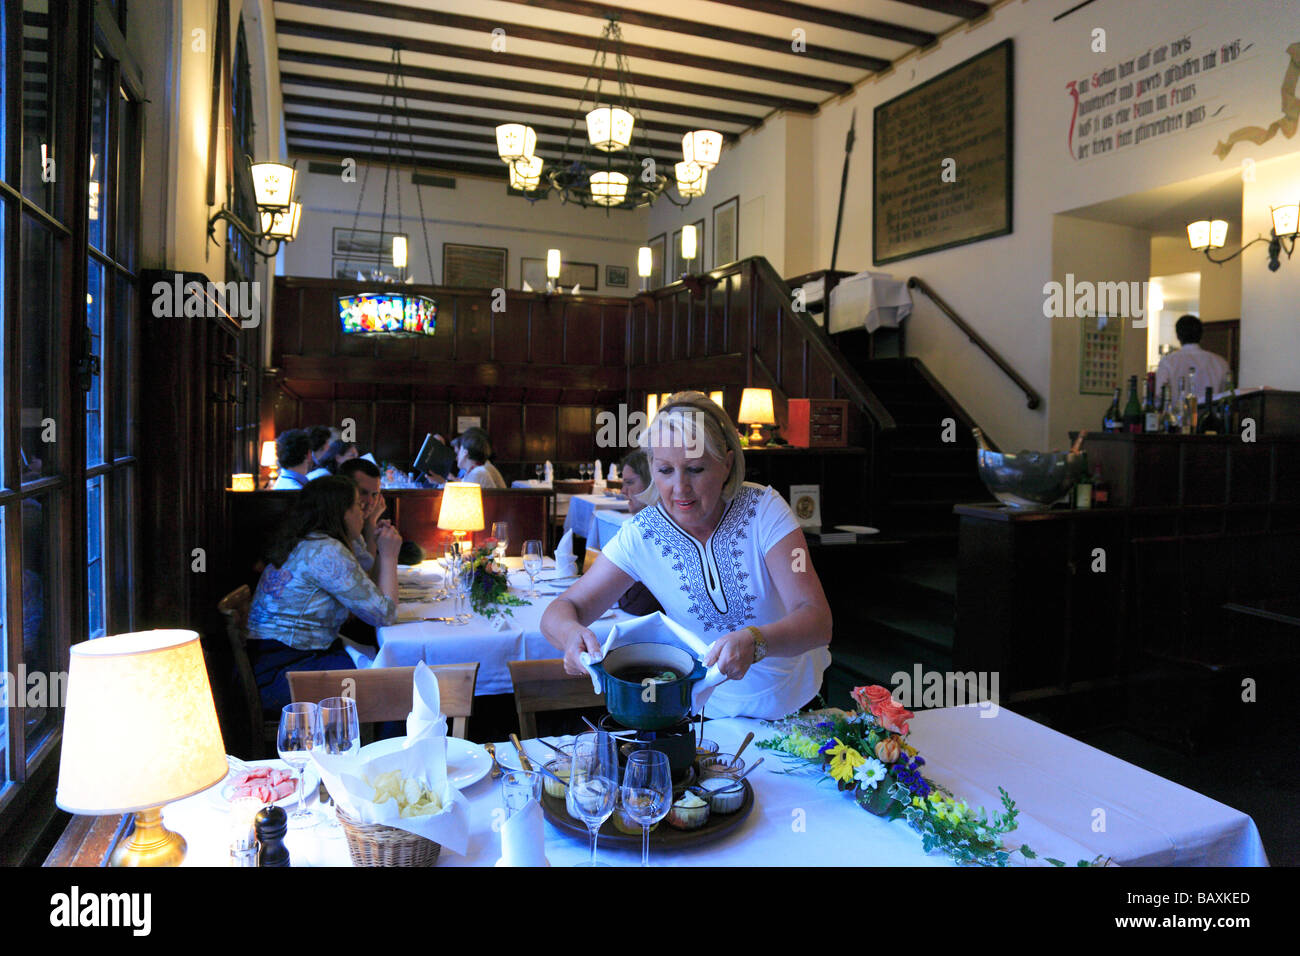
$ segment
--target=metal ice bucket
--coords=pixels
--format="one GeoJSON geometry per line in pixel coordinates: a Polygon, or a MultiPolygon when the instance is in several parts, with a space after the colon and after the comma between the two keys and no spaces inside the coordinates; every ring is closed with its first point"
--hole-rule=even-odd
{"type": "Polygon", "coordinates": [[[1046,509],[1071,491],[1086,473],[1086,455],[1080,452],[1046,452],[1024,451],[1014,454],[997,452],[986,448],[978,448],[977,455],[979,476],[990,492],[1001,502],[1009,507],[1024,510],[1046,509]]]}

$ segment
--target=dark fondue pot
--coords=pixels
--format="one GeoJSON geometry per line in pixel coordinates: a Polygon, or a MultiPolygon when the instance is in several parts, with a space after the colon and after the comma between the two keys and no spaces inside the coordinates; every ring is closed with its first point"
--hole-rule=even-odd
{"type": "Polygon", "coordinates": [[[691,712],[691,694],[694,684],[704,677],[706,670],[703,664],[681,648],[661,643],[641,643],[621,646],[610,651],[603,660],[592,665],[600,675],[606,707],[615,720],[627,727],[643,730],[657,730],[673,727],[691,712]],[[672,672],[674,679],[665,681],[668,672],[672,672]]]}

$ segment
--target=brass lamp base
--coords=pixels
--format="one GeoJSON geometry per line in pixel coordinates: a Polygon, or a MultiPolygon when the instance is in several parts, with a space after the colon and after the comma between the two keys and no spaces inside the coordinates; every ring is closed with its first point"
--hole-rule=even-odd
{"type": "Polygon", "coordinates": [[[187,844],[182,836],[169,830],[163,825],[161,817],[162,807],[135,812],[134,831],[126,843],[119,844],[110,857],[110,867],[160,867],[179,866],[186,856],[187,844]]]}
{"type": "Polygon", "coordinates": [[[767,443],[767,438],[761,427],[758,423],[750,423],[750,432],[746,437],[747,442],[749,447],[764,447],[767,443]]]}

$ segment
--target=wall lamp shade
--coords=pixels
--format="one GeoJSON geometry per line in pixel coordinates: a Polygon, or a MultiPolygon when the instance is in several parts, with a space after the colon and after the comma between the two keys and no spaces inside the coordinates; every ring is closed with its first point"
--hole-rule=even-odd
{"type": "Polygon", "coordinates": [[[693,198],[705,195],[707,181],[707,170],[697,163],[691,162],[680,162],[674,166],[678,192],[684,198],[693,198]]]}
{"type": "Polygon", "coordinates": [[[586,114],[586,120],[589,140],[592,146],[607,153],[627,148],[631,143],[635,121],[632,113],[625,109],[618,107],[599,106],[586,114]]]}
{"type": "Polygon", "coordinates": [[[646,412],[648,421],[653,420],[657,413],[660,405],[659,395],[655,393],[649,393],[647,396],[646,412]]]}
{"type": "Polygon", "coordinates": [[[497,146],[500,158],[507,163],[513,163],[523,159],[531,158],[534,154],[537,140],[536,132],[529,126],[517,123],[501,124],[496,127],[497,146]]]}
{"type": "Polygon", "coordinates": [[[1300,204],[1291,203],[1272,207],[1271,213],[1274,233],[1278,236],[1295,236],[1300,225],[1300,204]]]}
{"type": "Polygon", "coordinates": [[[302,203],[294,202],[284,209],[277,211],[260,210],[259,214],[263,233],[266,238],[287,241],[293,241],[296,237],[302,213],[302,203]]]}
{"type": "Polygon", "coordinates": [[[590,178],[590,188],[593,200],[598,203],[608,206],[620,205],[626,199],[628,184],[628,177],[622,173],[605,171],[599,171],[592,174],[590,178]]]}
{"type": "Polygon", "coordinates": [[[508,169],[510,187],[517,190],[526,191],[535,190],[540,184],[543,161],[538,155],[509,162],[508,169]]]}
{"type": "Polygon", "coordinates": [[[710,400],[720,407],[723,407],[724,397],[723,391],[710,391],[709,396],[710,400]]]}
{"type": "Polygon", "coordinates": [[[651,276],[653,271],[653,253],[651,247],[643,246],[638,249],[638,276],[642,278],[647,278],[651,276]]]}
{"type": "Polygon", "coordinates": [[[462,533],[483,530],[485,526],[480,485],[470,482],[449,482],[444,489],[437,524],[438,529],[456,532],[458,538],[462,533]]]}
{"type": "Polygon", "coordinates": [[[707,170],[713,169],[719,162],[723,139],[720,133],[710,130],[697,130],[685,134],[683,138],[683,157],[686,163],[695,163],[707,170]]]}
{"type": "Polygon", "coordinates": [[[681,251],[683,259],[688,260],[694,260],[697,254],[697,231],[695,225],[685,225],[682,230],[681,241],[681,251]]]}
{"type": "Polygon", "coordinates": [[[548,279],[555,280],[560,276],[562,263],[560,250],[556,249],[549,249],[547,253],[546,268],[546,272],[548,279]]]}
{"type": "Polygon", "coordinates": [[[407,263],[407,240],[405,236],[394,236],[392,243],[392,263],[395,268],[401,269],[406,267],[407,263]]]}
{"type": "Polygon", "coordinates": [[[1200,251],[1213,248],[1220,248],[1225,244],[1228,224],[1225,220],[1200,220],[1188,224],[1187,229],[1189,244],[1193,251],[1200,251]]]}
{"type": "Polygon", "coordinates": [[[136,829],[130,845],[120,847],[114,854],[114,865],[174,865],[184,858],[185,841],[162,828],[160,807],[217,785],[229,769],[198,634],[187,630],[157,630],[103,637],[71,647],[56,804],[68,813],[96,815],[137,812],[136,829]]]}
{"type": "Polygon", "coordinates": [[[282,209],[289,206],[295,194],[296,169],[288,165],[270,162],[252,164],[250,168],[252,174],[256,204],[261,208],[282,209]]]}

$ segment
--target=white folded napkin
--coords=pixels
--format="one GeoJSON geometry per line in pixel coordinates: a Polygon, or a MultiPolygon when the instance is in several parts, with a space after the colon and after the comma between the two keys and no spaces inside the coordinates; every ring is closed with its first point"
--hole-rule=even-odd
{"type": "Polygon", "coordinates": [[[378,464],[372,453],[368,452],[360,457],[370,462],[378,467],[378,464]]]}
{"type": "Polygon", "coordinates": [[[619,480],[619,476],[616,463],[611,462],[606,481],[614,481],[619,480]]]}
{"type": "Polygon", "coordinates": [[[416,665],[413,681],[413,707],[407,718],[407,735],[405,747],[409,748],[422,740],[432,738],[444,738],[444,750],[447,730],[447,721],[440,708],[440,690],[435,676],[424,661],[416,665]]]}
{"type": "Polygon", "coordinates": [[[535,800],[530,800],[524,807],[503,823],[501,828],[502,856],[496,865],[502,867],[536,867],[551,866],[544,853],[544,816],[540,804],[535,800]]]}
{"type": "Polygon", "coordinates": [[[556,578],[562,578],[576,576],[579,572],[574,552],[573,543],[574,533],[571,529],[566,531],[555,551],[556,578]]]}
{"type": "MultiPolygon", "coordinates": [[[[580,661],[591,675],[594,691],[599,695],[603,690],[599,675],[591,665],[596,661],[602,660],[615,647],[626,644],[649,643],[662,643],[680,647],[699,660],[704,660],[712,646],[673,621],[660,611],[613,625],[601,648],[600,656],[593,658],[585,651],[580,654],[580,661]]],[[[715,664],[708,668],[704,677],[692,690],[692,713],[701,713],[714,689],[728,679],[715,664]]]]}
{"type": "Polygon", "coordinates": [[[544,462],[544,475],[542,480],[545,487],[553,487],[554,471],[553,466],[550,460],[544,462]]]}
{"type": "Polygon", "coordinates": [[[602,464],[600,459],[596,459],[594,463],[593,476],[594,474],[593,487],[593,492],[601,490],[605,487],[605,479],[602,470],[602,464]]]}

